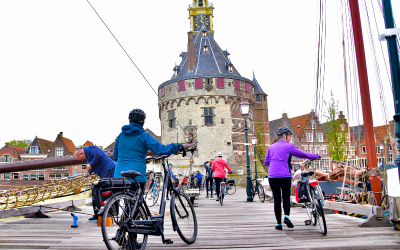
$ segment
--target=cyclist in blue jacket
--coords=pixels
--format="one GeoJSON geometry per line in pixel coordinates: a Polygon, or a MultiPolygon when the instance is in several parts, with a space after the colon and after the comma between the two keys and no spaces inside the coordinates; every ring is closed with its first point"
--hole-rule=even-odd
{"type": "Polygon", "coordinates": [[[320,155],[308,153],[301,150],[294,145],[290,143],[293,132],[286,127],[282,127],[277,130],[277,138],[272,143],[267,152],[265,159],[265,165],[269,166],[268,177],[269,182],[274,198],[274,208],[276,219],[278,224],[276,227],[277,230],[282,230],[281,207],[281,196],[283,200],[284,215],[285,213],[284,223],[290,228],[294,227],[289,218],[290,210],[290,198],[292,174],[291,157],[295,156],[299,158],[313,159],[317,159],[321,157],[320,155]]]}
{"type": "Polygon", "coordinates": [[[202,175],[199,170],[198,172],[197,170],[197,174],[194,176],[197,180],[197,186],[200,190],[201,186],[202,180],[202,175]]]}
{"type": "Polygon", "coordinates": [[[114,174],[114,178],[121,178],[121,172],[130,170],[134,170],[141,173],[136,179],[140,185],[142,190],[144,190],[144,185],[147,180],[146,173],[146,158],[148,150],[152,151],[157,155],[166,155],[175,154],[182,151],[184,157],[186,155],[186,151],[183,145],[179,143],[173,143],[166,145],[160,143],[147,133],[144,131],[143,127],[146,117],[145,112],[140,109],[134,109],[129,114],[129,120],[130,124],[122,127],[122,131],[117,138],[116,141],[113,154],[113,159],[117,162],[114,174]]]}

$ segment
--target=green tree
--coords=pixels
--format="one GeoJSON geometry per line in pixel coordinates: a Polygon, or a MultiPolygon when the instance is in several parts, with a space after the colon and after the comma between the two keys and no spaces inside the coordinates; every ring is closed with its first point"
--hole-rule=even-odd
{"type": "Polygon", "coordinates": [[[331,154],[331,159],[338,161],[345,162],[347,161],[347,153],[346,146],[345,142],[346,134],[348,134],[347,130],[347,126],[344,126],[345,122],[343,116],[339,117],[338,102],[335,98],[331,90],[331,98],[328,103],[324,102],[326,108],[324,116],[327,120],[326,124],[325,129],[326,138],[328,143],[328,149],[331,154]]]}
{"type": "Polygon", "coordinates": [[[25,139],[24,139],[22,140],[13,140],[8,142],[9,146],[25,149],[27,149],[31,143],[33,141],[25,139]]]}

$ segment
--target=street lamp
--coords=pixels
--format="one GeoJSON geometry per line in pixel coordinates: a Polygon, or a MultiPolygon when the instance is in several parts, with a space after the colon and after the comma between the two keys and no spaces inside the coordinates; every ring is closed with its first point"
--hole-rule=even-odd
{"type": "Polygon", "coordinates": [[[254,150],[254,154],[255,170],[255,179],[257,179],[257,173],[256,158],[256,151],[257,139],[254,135],[251,139],[251,142],[253,146],[254,150]]]}
{"type": "Polygon", "coordinates": [[[247,200],[248,202],[252,202],[253,200],[251,193],[251,181],[250,168],[250,164],[248,148],[248,135],[247,120],[246,120],[249,114],[250,103],[248,101],[244,100],[238,105],[240,105],[241,113],[245,121],[245,126],[244,131],[245,129],[246,146],[247,170],[247,183],[246,187],[247,195],[247,200]]]}
{"type": "Polygon", "coordinates": [[[381,164],[384,168],[383,163],[383,153],[384,145],[382,144],[380,144],[381,158],[381,164]]]}

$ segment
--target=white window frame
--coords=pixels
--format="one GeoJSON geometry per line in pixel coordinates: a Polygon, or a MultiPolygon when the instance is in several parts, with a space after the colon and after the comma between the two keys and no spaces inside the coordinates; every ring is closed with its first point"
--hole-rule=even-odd
{"type": "Polygon", "coordinates": [[[314,120],[312,120],[312,129],[315,129],[316,127],[316,121],[314,120]]]}
{"type": "Polygon", "coordinates": [[[321,148],[321,154],[327,154],[327,146],[326,145],[322,145],[321,148]]]}
{"type": "Polygon", "coordinates": [[[51,173],[53,174],[49,174],[49,180],[57,180],[62,178],[62,174],[60,173],[51,173]]]}
{"type": "Polygon", "coordinates": [[[343,138],[343,137],[342,133],[336,133],[338,139],[339,138],[343,138]]]}
{"type": "Polygon", "coordinates": [[[13,179],[19,179],[19,173],[13,173],[13,179]],[[18,178],[15,178],[16,177],[18,178]]]}
{"type": "Polygon", "coordinates": [[[307,142],[313,142],[313,138],[312,133],[306,133],[306,136],[307,142]]]}
{"type": "Polygon", "coordinates": [[[323,133],[317,133],[317,138],[318,142],[323,142],[323,133]]]}
{"type": "Polygon", "coordinates": [[[362,154],[367,154],[366,146],[362,146],[362,154]]]}
{"type": "Polygon", "coordinates": [[[345,133],[345,142],[349,142],[350,138],[350,134],[349,133],[345,133]]]}
{"type": "Polygon", "coordinates": [[[87,164],[83,164],[82,166],[81,164],[81,170],[87,170],[87,164]]]}
{"type": "Polygon", "coordinates": [[[57,167],[51,169],[53,170],[66,170],[66,167],[64,166],[60,167],[57,167]]]}
{"type": "Polygon", "coordinates": [[[38,173],[38,180],[46,180],[45,179],[45,173],[38,173]],[[43,179],[41,179],[41,178],[42,178],[43,179]]]}
{"type": "Polygon", "coordinates": [[[30,154],[39,154],[38,147],[39,146],[31,146],[30,149],[30,154]],[[37,150],[34,152],[33,151],[32,153],[33,149],[37,150]]]}
{"type": "Polygon", "coordinates": [[[376,153],[378,154],[382,153],[381,152],[380,146],[376,146],[376,153]]]}
{"type": "Polygon", "coordinates": [[[341,130],[341,131],[345,131],[345,124],[340,124],[341,130]]]}
{"type": "Polygon", "coordinates": [[[56,156],[57,157],[62,157],[63,155],[63,147],[56,147],[56,154],[55,152],[56,156]]]}
{"type": "Polygon", "coordinates": [[[349,155],[355,155],[355,147],[354,146],[350,146],[349,149],[349,155]]]}
{"type": "Polygon", "coordinates": [[[388,163],[393,163],[393,153],[389,153],[388,159],[388,163]]]}
{"type": "Polygon", "coordinates": [[[30,176],[30,180],[37,180],[37,173],[31,173],[30,176]]]}
{"type": "Polygon", "coordinates": [[[318,154],[318,146],[314,146],[314,154],[318,154]]]}
{"type": "Polygon", "coordinates": [[[22,176],[22,180],[29,180],[29,173],[23,173],[22,176]]]}

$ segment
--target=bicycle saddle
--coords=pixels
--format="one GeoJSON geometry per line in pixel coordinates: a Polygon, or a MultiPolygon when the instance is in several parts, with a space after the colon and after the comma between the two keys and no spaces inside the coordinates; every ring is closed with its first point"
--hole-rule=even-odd
{"type": "Polygon", "coordinates": [[[125,171],[121,172],[121,176],[126,177],[124,178],[128,178],[135,179],[137,176],[141,176],[141,173],[134,170],[128,170],[130,171],[125,171]]]}
{"type": "Polygon", "coordinates": [[[314,171],[305,171],[307,172],[302,172],[301,175],[302,176],[304,177],[313,175],[314,173],[314,171]]]}

